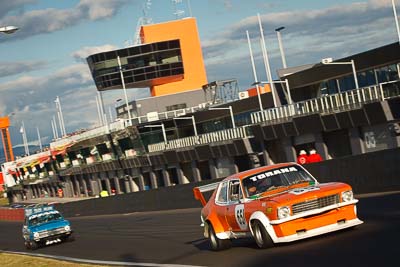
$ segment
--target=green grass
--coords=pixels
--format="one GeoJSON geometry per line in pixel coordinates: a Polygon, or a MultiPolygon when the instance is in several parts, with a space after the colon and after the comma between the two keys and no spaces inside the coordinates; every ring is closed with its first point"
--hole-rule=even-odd
{"type": "Polygon", "coordinates": [[[0,262],[2,267],[18,267],[22,266],[37,267],[71,267],[75,266],[84,267],[99,267],[104,265],[102,265],[81,264],[69,262],[43,258],[38,257],[34,257],[22,255],[4,253],[0,253],[0,262]]]}
{"type": "Polygon", "coordinates": [[[8,199],[6,198],[1,197],[0,200],[0,206],[5,206],[9,205],[8,199]]]}

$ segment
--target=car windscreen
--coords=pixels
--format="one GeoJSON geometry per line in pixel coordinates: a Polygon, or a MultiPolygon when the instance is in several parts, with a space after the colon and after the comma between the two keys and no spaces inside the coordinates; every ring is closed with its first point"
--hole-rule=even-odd
{"type": "Polygon", "coordinates": [[[244,189],[248,197],[256,196],[262,193],[282,187],[286,187],[292,185],[307,182],[315,182],[314,178],[302,168],[296,165],[286,167],[274,169],[262,172],[255,174],[243,179],[242,182],[244,189]]]}
{"type": "Polygon", "coordinates": [[[48,211],[50,212],[46,212],[38,214],[31,215],[28,220],[30,226],[34,226],[45,223],[49,222],[63,219],[60,213],[56,211],[48,211]]]}

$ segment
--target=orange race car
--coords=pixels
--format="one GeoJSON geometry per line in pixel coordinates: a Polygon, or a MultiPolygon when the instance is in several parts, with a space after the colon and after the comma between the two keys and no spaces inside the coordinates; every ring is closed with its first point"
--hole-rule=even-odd
{"type": "Polygon", "coordinates": [[[209,239],[211,250],[219,250],[229,246],[231,239],[247,237],[253,237],[260,248],[270,247],[275,243],[290,242],[358,225],[363,223],[357,216],[356,204],[358,200],[353,198],[352,187],[344,183],[335,182],[331,183],[320,183],[306,170],[301,166],[295,163],[284,163],[271,166],[257,168],[232,175],[220,182],[193,188],[194,195],[204,206],[201,212],[202,227],[204,225],[204,236],[209,239]],[[203,194],[203,192],[215,190],[207,203],[203,194]]]}

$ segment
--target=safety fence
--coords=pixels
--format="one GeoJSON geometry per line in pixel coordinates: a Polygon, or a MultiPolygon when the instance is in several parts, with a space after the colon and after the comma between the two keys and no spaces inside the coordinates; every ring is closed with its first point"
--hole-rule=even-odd
{"type": "Polygon", "coordinates": [[[269,109],[252,113],[251,118],[252,124],[269,121],[274,122],[287,120],[293,117],[307,115],[315,113],[323,114],[327,114],[361,108],[363,104],[378,101],[382,101],[388,98],[395,97],[400,95],[400,81],[392,81],[369,87],[361,88],[335,94],[322,96],[317,98],[299,102],[292,104],[269,109]]]}
{"type": "Polygon", "coordinates": [[[193,146],[198,145],[224,141],[236,139],[250,138],[252,135],[249,130],[248,126],[243,126],[241,127],[233,128],[195,136],[193,136],[172,140],[171,140],[166,143],[164,142],[153,144],[148,145],[149,152],[155,152],[159,151],[176,149],[180,148],[193,146]]]}
{"type": "Polygon", "coordinates": [[[118,120],[118,121],[99,127],[80,133],[76,134],[73,134],[67,137],[63,137],[63,138],[50,143],[50,147],[53,148],[60,147],[66,144],[69,144],[85,140],[110,133],[125,129],[125,121],[123,120],[118,120]]]}

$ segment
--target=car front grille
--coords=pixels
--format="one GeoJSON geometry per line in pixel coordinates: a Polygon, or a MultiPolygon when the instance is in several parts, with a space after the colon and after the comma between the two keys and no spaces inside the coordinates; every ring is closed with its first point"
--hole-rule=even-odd
{"type": "Polygon", "coordinates": [[[339,203],[339,194],[336,194],[332,195],[307,201],[299,203],[292,205],[292,214],[295,215],[303,212],[321,208],[339,203]]]}
{"type": "Polygon", "coordinates": [[[42,238],[51,236],[59,234],[65,233],[66,231],[64,227],[59,227],[61,228],[57,228],[52,230],[47,230],[39,232],[39,238],[42,238]]]}

